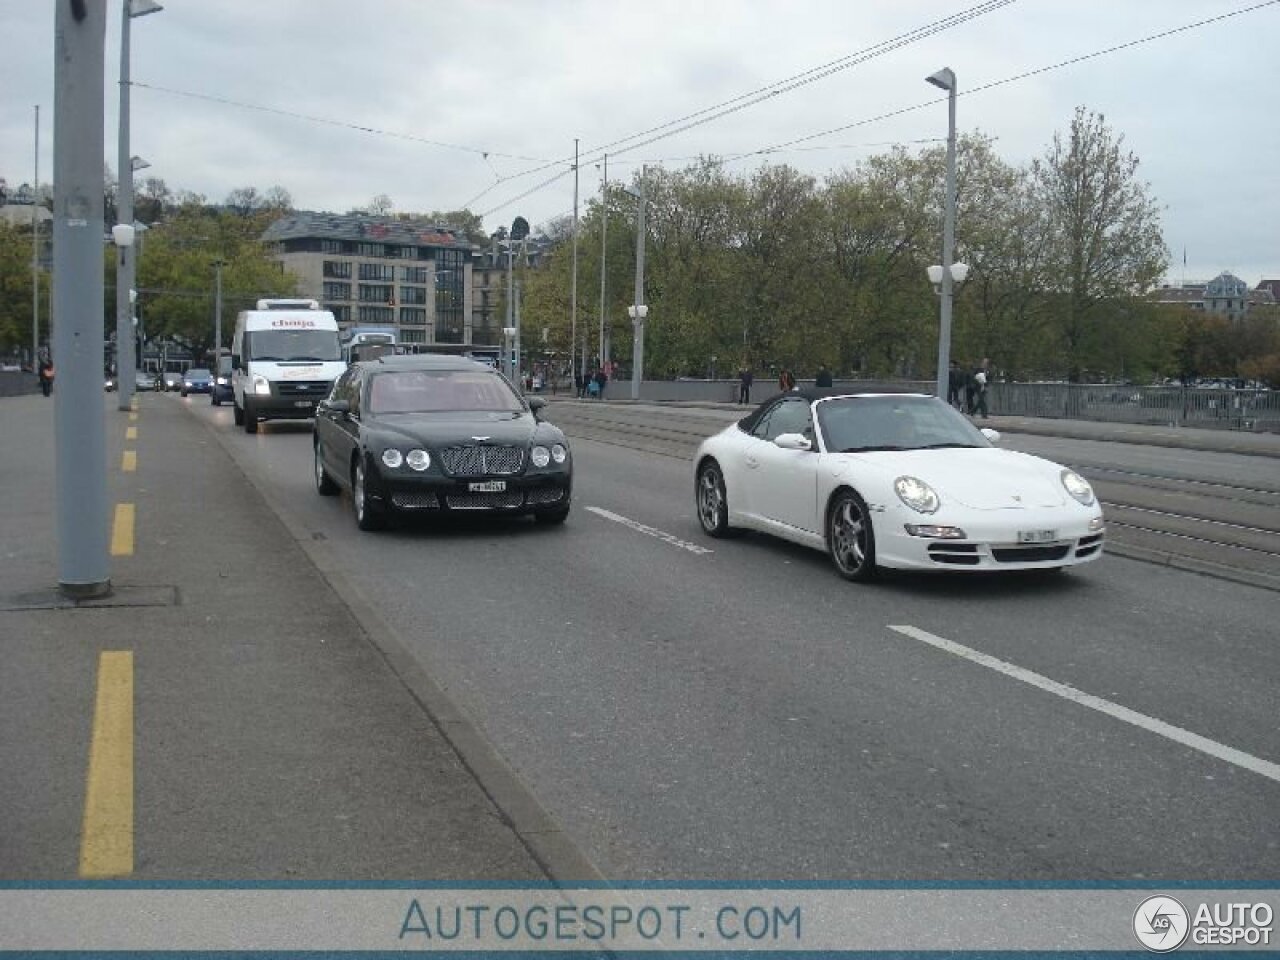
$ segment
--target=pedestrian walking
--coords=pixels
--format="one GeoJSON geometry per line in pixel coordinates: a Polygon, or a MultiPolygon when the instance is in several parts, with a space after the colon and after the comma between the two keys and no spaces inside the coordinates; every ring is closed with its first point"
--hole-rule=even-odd
{"type": "Polygon", "coordinates": [[[581,399],[585,397],[587,389],[587,376],[584,370],[583,372],[575,372],[574,378],[577,394],[577,398],[581,399]]]}
{"type": "Polygon", "coordinates": [[[744,363],[739,370],[739,389],[738,404],[749,404],[751,389],[753,381],[753,371],[744,363]]]}
{"type": "Polygon", "coordinates": [[[779,390],[786,392],[798,389],[794,375],[789,369],[783,369],[779,378],[779,390]]]}
{"type": "Polygon", "coordinates": [[[988,358],[984,358],[974,375],[974,396],[975,406],[971,412],[975,414],[980,411],[982,419],[989,419],[987,394],[990,376],[990,362],[988,358]]]}
{"type": "Polygon", "coordinates": [[[951,359],[948,374],[947,401],[951,406],[964,410],[961,404],[961,392],[964,388],[965,378],[964,374],[956,360],[951,359]]]}
{"type": "Polygon", "coordinates": [[[825,364],[821,364],[815,379],[815,386],[819,388],[831,388],[833,385],[833,377],[831,372],[825,364]]]}
{"type": "Polygon", "coordinates": [[[596,371],[593,379],[597,389],[597,398],[602,400],[604,398],[605,390],[608,380],[608,376],[602,368],[596,371]]]}
{"type": "Polygon", "coordinates": [[[50,397],[55,374],[54,367],[51,358],[47,356],[43,356],[39,363],[38,372],[39,382],[43,396],[50,397]]]}

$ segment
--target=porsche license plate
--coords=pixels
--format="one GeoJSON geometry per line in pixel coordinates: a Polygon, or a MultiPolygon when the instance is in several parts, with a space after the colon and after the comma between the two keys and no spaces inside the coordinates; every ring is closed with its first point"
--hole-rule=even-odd
{"type": "Polygon", "coordinates": [[[469,492],[503,492],[507,489],[505,481],[487,481],[485,482],[473,482],[469,484],[469,492]]]}
{"type": "Polygon", "coordinates": [[[1043,543],[1052,542],[1058,539],[1057,530],[1035,530],[1031,531],[1018,531],[1018,543],[1043,543]]]}

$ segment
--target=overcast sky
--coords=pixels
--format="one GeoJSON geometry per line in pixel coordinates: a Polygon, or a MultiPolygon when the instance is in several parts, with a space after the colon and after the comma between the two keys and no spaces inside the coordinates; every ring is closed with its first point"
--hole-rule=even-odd
{"type": "MultiPolygon", "coordinates": [[[[284,185],[299,208],[344,212],[386,193],[398,211],[452,210],[469,203],[491,231],[520,213],[536,224],[573,210],[572,175],[517,199],[570,165],[575,137],[581,139],[583,198],[599,191],[599,148],[983,6],[978,0],[680,0],[362,0],[164,0],[164,11],[132,21],[132,151],[153,164],[146,173],[219,202],[235,187],[284,185]],[[168,90],[334,121],[328,124],[164,91],[168,90]]],[[[1161,205],[1174,281],[1196,282],[1230,269],[1251,284],[1280,274],[1280,4],[1273,2],[1247,13],[959,98],[958,127],[992,135],[1004,160],[1019,165],[1041,154],[1078,104],[1103,114],[1141,160],[1140,173],[1161,205]]],[[[646,145],[611,149],[610,179],[629,178],[641,162],[677,168],[701,154],[732,156],[846,127],[767,157],[822,177],[896,144],[945,137],[946,104],[923,77],[946,65],[956,71],[962,91],[1252,6],[1256,0],[1018,0],[726,116],[646,145]],[[881,114],[925,105],[881,121],[881,114]]],[[[34,105],[41,105],[41,180],[51,180],[54,0],[0,0],[4,84],[0,96],[0,175],[14,188],[33,176],[34,105]]],[[[107,35],[104,158],[115,168],[121,2],[111,0],[107,35]]],[[[766,160],[758,155],[732,162],[727,169],[745,173],[766,160]]]]}

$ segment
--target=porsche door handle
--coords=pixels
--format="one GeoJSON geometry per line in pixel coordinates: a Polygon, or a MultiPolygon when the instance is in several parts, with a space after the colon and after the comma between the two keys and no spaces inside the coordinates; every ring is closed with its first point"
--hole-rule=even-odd
{"type": "Polygon", "coordinates": [[[745,458],[745,462],[746,466],[750,469],[755,469],[759,467],[759,461],[755,458],[749,456],[745,458]]]}

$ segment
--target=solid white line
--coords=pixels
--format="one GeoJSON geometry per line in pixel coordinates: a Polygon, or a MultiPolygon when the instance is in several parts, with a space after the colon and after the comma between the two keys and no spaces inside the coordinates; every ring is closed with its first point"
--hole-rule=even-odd
{"type": "Polygon", "coordinates": [[[673,535],[599,507],[589,506],[585,509],[600,516],[621,524],[637,531],[698,555],[709,554],[715,552],[710,549],[681,539],[673,535]]]}
{"type": "Polygon", "coordinates": [[[890,629],[1086,707],[1120,720],[1280,783],[1280,765],[1251,755],[1099,697],[1091,695],[1028,670],[909,625],[888,625],[890,629]]]}

